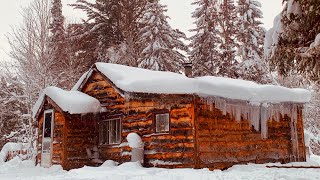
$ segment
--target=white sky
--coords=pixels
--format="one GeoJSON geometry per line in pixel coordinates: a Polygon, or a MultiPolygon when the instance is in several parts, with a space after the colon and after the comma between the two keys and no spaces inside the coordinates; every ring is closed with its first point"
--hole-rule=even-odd
{"type": "MultiPolygon", "coordinates": [[[[8,58],[7,54],[10,50],[10,46],[8,45],[7,40],[5,35],[11,31],[11,26],[17,25],[21,20],[20,11],[21,13],[21,7],[26,5],[33,0],[5,0],[0,7],[0,61],[8,58]]],[[[194,28],[193,22],[195,20],[191,18],[191,14],[196,7],[190,5],[194,0],[161,0],[162,3],[168,5],[168,14],[171,18],[169,22],[174,28],[178,28],[189,36],[190,36],[190,32],[187,30],[194,28]]],[[[268,29],[272,27],[274,17],[281,11],[282,7],[282,0],[259,0],[262,4],[262,9],[264,16],[262,20],[266,29],[268,29]]],[[[85,17],[84,12],[76,11],[66,5],[77,1],[75,0],[61,0],[64,4],[63,14],[68,17],[68,21],[74,21],[80,17],[85,17]]]]}

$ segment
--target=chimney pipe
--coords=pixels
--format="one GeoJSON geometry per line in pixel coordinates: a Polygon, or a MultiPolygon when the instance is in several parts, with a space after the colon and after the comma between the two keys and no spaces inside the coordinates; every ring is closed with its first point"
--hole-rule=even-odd
{"type": "Polygon", "coordinates": [[[185,76],[189,77],[190,79],[192,76],[192,63],[188,62],[189,63],[184,63],[183,66],[184,66],[185,76]]]}

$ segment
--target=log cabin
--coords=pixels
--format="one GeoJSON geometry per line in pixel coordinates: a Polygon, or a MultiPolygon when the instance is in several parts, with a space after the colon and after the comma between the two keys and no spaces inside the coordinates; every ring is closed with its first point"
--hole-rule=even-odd
{"type": "Polygon", "coordinates": [[[225,169],[236,164],[279,162],[284,163],[306,160],[302,112],[304,103],[308,102],[311,96],[309,91],[302,89],[293,89],[272,85],[262,85],[247,81],[220,77],[192,77],[170,72],[162,72],[106,63],[97,63],[80,78],[71,91],[65,91],[55,87],[46,88],[34,106],[33,116],[38,122],[38,147],[37,163],[44,167],[48,167],[55,164],[61,165],[66,170],[82,167],[86,165],[97,166],[106,160],[113,160],[121,163],[131,161],[132,150],[126,138],[129,133],[136,133],[141,137],[144,146],[143,155],[143,166],[148,167],[179,168],[196,168],[225,169]]]}

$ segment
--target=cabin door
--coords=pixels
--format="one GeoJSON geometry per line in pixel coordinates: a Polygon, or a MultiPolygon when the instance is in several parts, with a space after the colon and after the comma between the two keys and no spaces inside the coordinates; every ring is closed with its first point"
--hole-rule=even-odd
{"type": "Polygon", "coordinates": [[[53,130],[54,115],[54,111],[52,110],[46,110],[44,113],[43,127],[42,142],[41,162],[41,166],[44,167],[49,167],[51,166],[52,148],[53,130]]]}

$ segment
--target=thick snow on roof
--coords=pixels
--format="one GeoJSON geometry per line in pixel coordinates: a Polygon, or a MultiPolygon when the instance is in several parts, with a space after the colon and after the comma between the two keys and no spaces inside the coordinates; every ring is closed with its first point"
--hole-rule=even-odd
{"type": "Polygon", "coordinates": [[[81,86],[83,81],[87,81],[85,80],[91,75],[92,71],[92,69],[90,69],[90,70],[84,73],[73,87],[71,90],[72,91],[77,91],[80,87],[81,86]]]}
{"type": "Polygon", "coordinates": [[[197,94],[200,96],[215,96],[233,99],[244,100],[256,103],[262,103],[269,102],[273,103],[284,102],[295,102],[304,103],[310,101],[311,95],[310,91],[303,89],[291,89],[279,86],[271,85],[261,85],[253,82],[236,79],[209,76],[194,78],[189,78],[181,74],[167,72],[155,71],[109,63],[96,63],[97,69],[107,77],[119,88],[125,91],[130,92],[155,93],[174,94],[197,94]]]}
{"type": "Polygon", "coordinates": [[[56,87],[47,87],[43,92],[37,101],[33,108],[33,116],[34,118],[43,102],[45,97],[46,96],[50,97],[63,111],[68,112],[71,114],[79,114],[92,113],[99,112],[101,108],[100,102],[96,99],[88,95],[78,91],[66,91],[56,87]]]}

